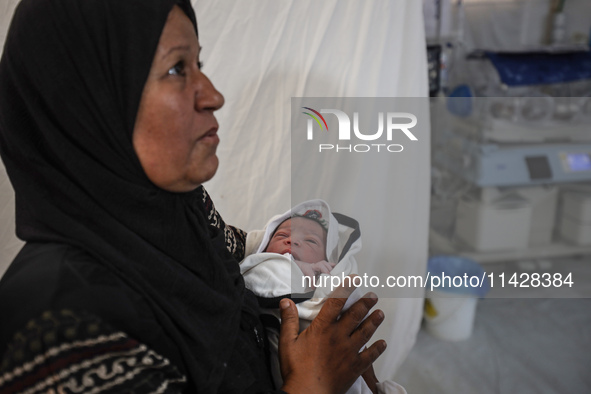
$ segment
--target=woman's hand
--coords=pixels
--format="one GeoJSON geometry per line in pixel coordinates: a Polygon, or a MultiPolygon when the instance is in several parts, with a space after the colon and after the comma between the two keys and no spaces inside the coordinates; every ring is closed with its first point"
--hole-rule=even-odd
{"type": "Polygon", "coordinates": [[[360,375],[364,373],[383,352],[386,347],[385,341],[380,340],[361,352],[358,352],[369,340],[383,320],[384,316],[382,311],[376,310],[363,321],[368,312],[377,303],[377,297],[371,293],[357,302],[339,317],[347,298],[355,288],[339,287],[326,302],[320,312],[307,329],[298,334],[299,326],[297,308],[290,299],[282,299],[281,304],[282,323],[279,344],[279,355],[284,385],[282,389],[290,394],[307,393],[344,393],[360,375]]]}
{"type": "Polygon", "coordinates": [[[373,365],[371,365],[362,375],[363,378],[365,382],[366,383],[373,394],[378,394],[378,389],[377,385],[379,382],[378,378],[376,377],[373,365]]]}

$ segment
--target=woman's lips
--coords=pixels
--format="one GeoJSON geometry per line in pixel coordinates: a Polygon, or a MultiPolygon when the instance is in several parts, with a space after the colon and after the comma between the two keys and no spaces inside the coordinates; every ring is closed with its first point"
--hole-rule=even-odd
{"type": "Polygon", "coordinates": [[[215,144],[219,143],[219,137],[217,134],[217,127],[214,127],[208,131],[202,136],[197,140],[200,141],[215,143],[215,144]]]}

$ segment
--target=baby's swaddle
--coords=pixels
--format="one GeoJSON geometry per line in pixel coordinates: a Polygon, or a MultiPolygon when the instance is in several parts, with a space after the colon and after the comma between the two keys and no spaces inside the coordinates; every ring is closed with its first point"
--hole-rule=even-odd
{"type": "MultiPolygon", "coordinates": [[[[310,321],[317,315],[323,301],[329,294],[331,290],[329,280],[328,286],[316,288],[311,295],[305,285],[310,280],[303,280],[303,275],[289,254],[282,255],[264,252],[276,228],[284,221],[294,216],[302,216],[309,211],[318,211],[324,223],[327,234],[326,249],[327,261],[336,264],[330,275],[320,274],[315,281],[320,282],[331,275],[336,275],[340,277],[359,272],[354,256],[361,248],[361,241],[358,223],[354,220],[344,215],[332,213],[327,203],[321,200],[311,200],[300,204],[283,214],[273,217],[266,226],[263,233],[248,232],[247,242],[254,253],[246,257],[241,264],[241,271],[245,280],[246,286],[258,296],[267,299],[276,299],[289,296],[293,294],[306,294],[309,299],[297,304],[300,318],[310,321]],[[253,236],[258,244],[255,250],[252,246],[253,236]]],[[[278,308],[278,304],[274,305],[262,303],[271,308],[278,308]]]]}
{"type": "MultiPolygon", "coordinates": [[[[273,317],[267,329],[271,350],[271,361],[274,379],[278,388],[282,383],[277,354],[280,316],[278,303],[281,298],[291,297],[296,303],[300,320],[300,330],[304,330],[317,315],[331,290],[330,276],[336,275],[340,277],[358,273],[357,263],[354,256],[361,248],[360,230],[357,221],[344,215],[332,213],[327,203],[321,200],[311,200],[300,204],[281,215],[273,217],[262,231],[249,232],[247,238],[247,256],[240,264],[246,287],[255,293],[264,312],[273,317]],[[309,281],[303,280],[303,274],[290,254],[268,253],[264,252],[276,228],[284,221],[295,216],[303,216],[309,211],[317,211],[327,232],[326,251],[328,261],[335,264],[330,274],[320,274],[316,279],[315,284],[326,281],[327,285],[311,290],[305,286],[309,281]]],[[[379,387],[381,393],[406,393],[402,387],[393,382],[382,382],[379,387]]],[[[372,393],[360,377],[347,393],[372,393]]],[[[363,295],[362,289],[358,289],[351,295],[346,308],[363,295]]]]}

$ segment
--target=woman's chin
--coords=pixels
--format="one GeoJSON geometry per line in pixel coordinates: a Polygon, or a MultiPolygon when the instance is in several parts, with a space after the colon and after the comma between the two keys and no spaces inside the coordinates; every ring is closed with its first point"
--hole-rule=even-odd
{"type": "Polygon", "coordinates": [[[216,154],[214,152],[204,163],[200,163],[196,170],[191,173],[187,179],[187,187],[193,190],[199,186],[213,178],[216,173],[219,166],[219,160],[216,154]]]}

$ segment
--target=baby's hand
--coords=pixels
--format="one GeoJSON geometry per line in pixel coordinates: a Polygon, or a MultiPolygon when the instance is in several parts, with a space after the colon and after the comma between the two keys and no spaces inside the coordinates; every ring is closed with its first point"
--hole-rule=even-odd
{"type": "Polygon", "coordinates": [[[329,274],[331,270],[335,267],[335,264],[327,261],[322,260],[316,263],[310,264],[312,267],[314,271],[314,275],[318,275],[322,273],[329,274]]]}
{"type": "Polygon", "coordinates": [[[316,263],[308,263],[296,260],[295,261],[296,263],[304,275],[304,276],[315,277],[322,273],[329,274],[332,269],[333,269],[336,264],[325,261],[324,260],[316,263]]]}

